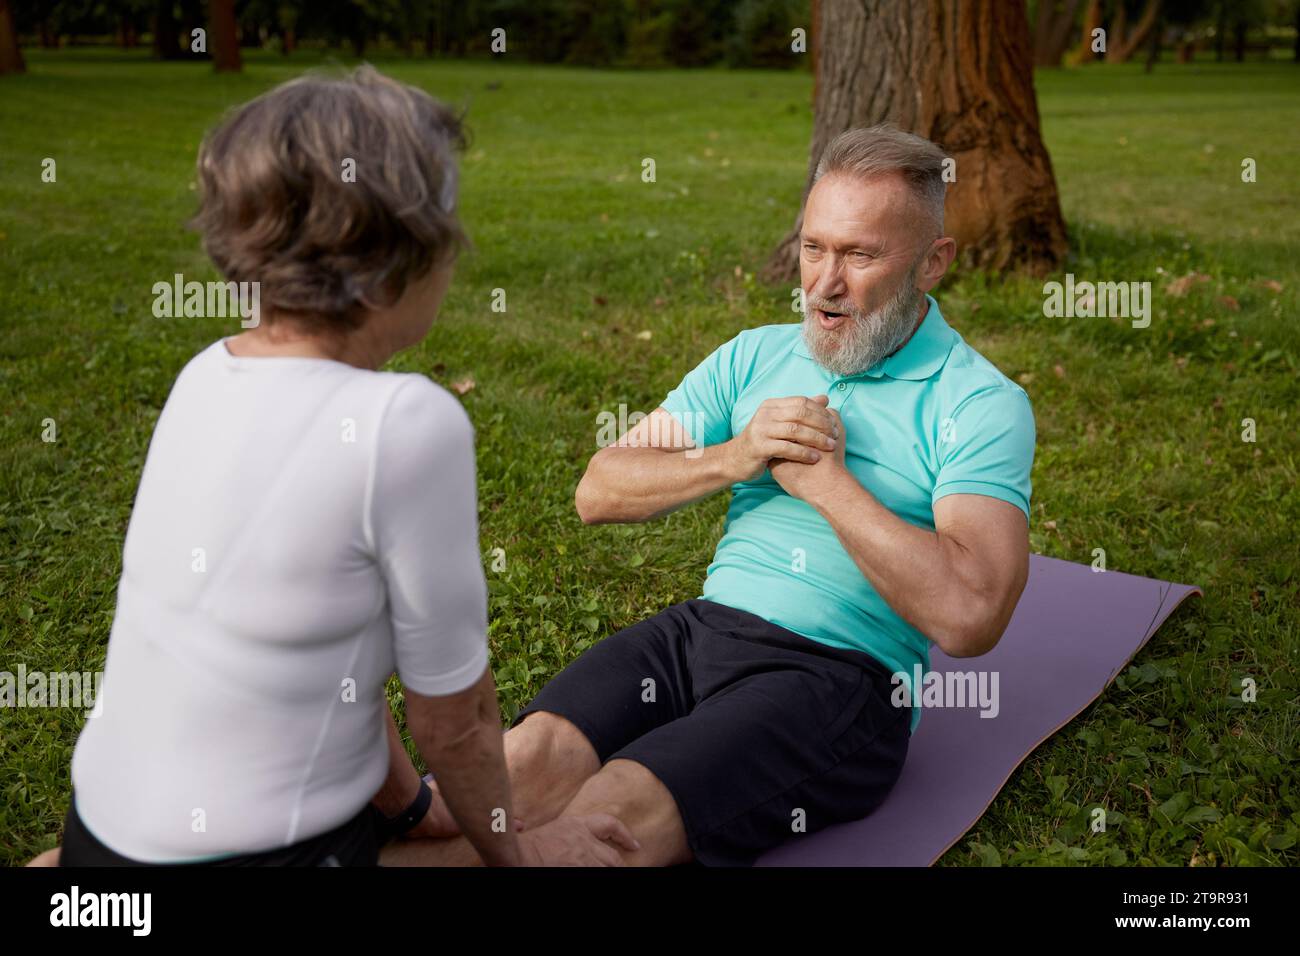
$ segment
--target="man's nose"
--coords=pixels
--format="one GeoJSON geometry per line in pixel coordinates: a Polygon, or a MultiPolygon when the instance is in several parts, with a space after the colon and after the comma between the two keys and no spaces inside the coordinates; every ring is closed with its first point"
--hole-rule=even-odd
{"type": "Polygon", "coordinates": [[[841,270],[840,263],[836,260],[832,259],[824,263],[807,294],[811,297],[818,297],[832,300],[843,295],[847,290],[841,270]]]}

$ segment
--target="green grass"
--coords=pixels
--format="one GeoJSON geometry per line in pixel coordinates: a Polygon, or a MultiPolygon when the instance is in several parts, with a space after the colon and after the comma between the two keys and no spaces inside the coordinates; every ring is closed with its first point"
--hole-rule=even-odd
{"type": "MultiPolygon", "coordinates": [[[[1031,534],[1035,552],[1087,563],[1103,547],[1108,568],[1201,585],[1206,598],[1179,611],[1100,700],[1032,754],[944,864],[1300,864],[1297,777],[1297,453],[1300,184],[1295,179],[1300,73],[1292,64],[1088,69],[1039,75],[1040,106],[1075,250],[1066,268],[1081,278],[1153,281],[1155,317],[1147,330],[1104,319],[1045,320],[1040,282],[956,273],[937,292],[950,322],[1032,396],[1039,425],[1031,534]],[[1182,298],[1165,295],[1165,282],[1195,270],[1211,277],[1182,298]],[[1107,807],[1108,831],[1088,834],[1088,810],[1107,807]],[[1258,183],[1241,183],[1240,161],[1257,159],[1258,183]],[[1258,701],[1239,701],[1241,678],[1258,683],[1258,701]],[[1245,417],[1257,421],[1258,441],[1240,440],[1245,417]]],[[[442,317],[425,343],[391,363],[448,382],[473,377],[465,403],[478,431],[482,551],[505,550],[506,570],[490,574],[493,659],[506,717],[592,640],[697,593],[725,512],[724,495],[649,525],[585,529],[574,514],[571,493],[594,447],[598,410],[648,410],[709,350],[745,327],[792,319],[789,289],[767,287],[753,277],[796,213],[808,158],[810,78],[800,73],[614,72],[391,60],[381,68],[468,108],[475,139],[466,156],[462,208],[477,249],[463,260],[442,317]],[[658,183],[640,181],[641,159],[655,157],[658,183]],[[490,311],[492,289],[506,289],[508,312],[490,311]]],[[[213,277],[185,220],[194,209],[193,160],[201,135],[224,111],[314,62],[255,55],[242,76],[213,76],[203,64],[162,64],[106,52],[28,52],[30,74],[0,83],[0,671],[101,669],[127,519],[153,424],[180,366],[229,327],[218,320],[153,318],[151,284],[174,274],[213,277]],[[40,182],[40,161],[57,159],[58,183],[40,182]],[[43,419],[57,420],[58,443],[41,442],[43,419]]],[[[57,842],[69,795],[68,763],[83,717],[75,710],[0,711],[0,862],[16,864],[57,842]]]]}

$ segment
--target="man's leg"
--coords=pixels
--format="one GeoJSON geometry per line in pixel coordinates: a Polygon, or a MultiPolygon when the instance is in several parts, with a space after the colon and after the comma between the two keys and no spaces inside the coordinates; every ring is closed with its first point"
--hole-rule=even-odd
{"type": "MultiPolygon", "coordinates": [[[[539,710],[505,733],[504,744],[515,814],[530,829],[554,820],[577,793],[585,781],[600,770],[600,763],[592,744],[568,719],[539,710]]],[[[382,866],[467,866],[482,865],[477,853],[464,836],[442,839],[397,840],[382,848],[380,862],[382,866]]],[[[435,800],[440,799],[435,786],[435,800]]]]}
{"type": "Polygon", "coordinates": [[[620,850],[626,864],[636,866],[664,866],[691,862],[693,857],[687,842],[685,827],[671,792],[649,769],[633,760],[613,759],[585,782],[563,812],[571,816],[583,816],[594,813],[608,813],[618,818],[633,834],[642,847],[635,851],[620,850]]]}
{"type": "MultiPolygon", "coordinates": [[[[616,751],[647,733],[687,714],[692,706],[685,642],[696,621],[688,601],[613,634],[588,649],[542,688],[505,736],[505,751],[516,815],[529,830],[551,821],[565,809],[582,787],[616,751]],[[646,695],[647,679],[656,692],[646,695]]],[[[381,865],[477,865],[478,855],[463,837],[446,840],[396,841],[381,853],[381,865]]],[[[622,783],[623,775],[611,779],[622,783]]]]}

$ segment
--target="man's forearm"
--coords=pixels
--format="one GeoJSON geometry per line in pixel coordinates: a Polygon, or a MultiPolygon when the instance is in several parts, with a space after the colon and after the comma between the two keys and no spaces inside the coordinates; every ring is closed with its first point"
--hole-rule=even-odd
{"type": "Polygon", "coordinates": [[[678,450],[647,447],[610,446],[594,454],[575,494],[575,503],[581,519],[587,524],[647,521],[707,496],[740,480],[730,453],[731,441],[700,449],[678,450]]]}
{"type": "Polygon", "coordinates": [[[889,606],[951,656],[973,656],[987,649],[971,641],[971,623],[982,621],[997,612],[969,583],[961,546],[954,540],[906,522],[884,506],[846,471],[837,483],[808,502],[826,519],[861,572],[889,606]]]}

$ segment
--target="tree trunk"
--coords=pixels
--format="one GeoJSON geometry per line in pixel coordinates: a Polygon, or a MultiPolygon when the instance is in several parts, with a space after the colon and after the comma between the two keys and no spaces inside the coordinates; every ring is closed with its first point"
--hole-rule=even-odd
{"type": "Polygon", "coordinates": [[[234,0],[210,0],[209,6],[210,16],[210,29],[214,67],[217,72],[238,72],[242,70],[242,63],[237,25],[234,9],[234,0]]]}
{"type": "Polygon", "coordinates": [[[0,75],[25,73],[25,62],[19,46],[17,32],[11,6],[9,0],[0,0],[0,75]]]}
{"type": "Polygon", "coordinates": [[[1226,0],[1221,0],[1218,6],[1215,33],[1215,62],[1222,62],[1224,58],[1225,40],[1227,29],[1227,5],[1226,0]]]}
{"type": "Polygon", "coordinates": [[[1127,31],[1127,18],[1124,3],[1119,3],[1107,39],[1106,62],[1123,63],[1128,62],[1148,37],[1159,19],[1161,0],[1149,0],[1141,17],[1131,31],[1127,31]]]}
{"type": "Polygon", "coordinates": [[[153,48],[156,55],[165,60],[179,59],[182,55],[179,38],[178,25],[173,12],[173,4],[167,0],[159,0],[156,6],[152,24],[153,40],[153,48]]]}
{"type": "Polygon", "coordinates": [[[1071,59],[1077,63],[1087,63],[1097,59],[1099,55],[1093,51],[1092,46],[1093,41],[1092,32],[1102,26],[1102,0],[1090,0],[1085,12],[1080,43],[1071,59]]]}
{"type": "Polygon", "coordinates": [[[1243,20],[1239,20],[1235,25],[1235,37],[1234,50],[1236,62],[1244,62],[1245,56],[1247,33],[1247,22],[1243,20]]]}
{"type": "MultiPolygon", "coordinates": [[[[818,18],[812,22],[818,56],[818,82],[806,197],[817,162],[832,138],[847,128],[890,122],[935,141],[956,161],[956,181],[949,184],[946,203],[946,233],[956,239],[963,264],[996,271],[1014,269],[1042,275],[1057,268],[1067,251],[1066,232],[1050,161],[1042,140],[1033,83],[1030,35],[1023,0],[820,0],[818,18]]],[[[769,281],[786,280],[797,274],[801,213],[791,232],[776,249],[764,272],[769,281]]]]}
{"type": "Polygon", "coordinates": [[[1057,0],[1040,0],[1034,36],[1034,50],[1035,66],[1050,68],[1060,67],[1067,48],[1080,0],[1066,0],[1058,4],[1057,0]]]}
{"type": "Polygon", "coordinates": [[[283,27],[281,32],[282,34],[282,54],[287,56],[291,54],[295,46],[295,35],[293,27],[283,27]]]}
{"type": "Polygon", "coordinates": [[[1150,40],[1147,58],[1144,69],[1145,73],[1150,74],[1153,70],[1159,59],[1162,45],[1162,30],[1159,24],[1155,28],[1150,31],[1150,40]]]}
{"type": "Polygon", "coordinates": [[[814,110],[817,102],[819,69],[821,30],[816,27],[821,14],[821,0],[811,0],[810,7],[809,34],[807,41],[811,60],[810,65],[813,77],[813,104],[814,110]]]}
{"type": "Polygon", "coordinates": [[[1295,26],[1296,30],[1296,38],[1293,53],[1293,61],[1300,63],[1300,5],[1297,5],[1295,26]]]}

